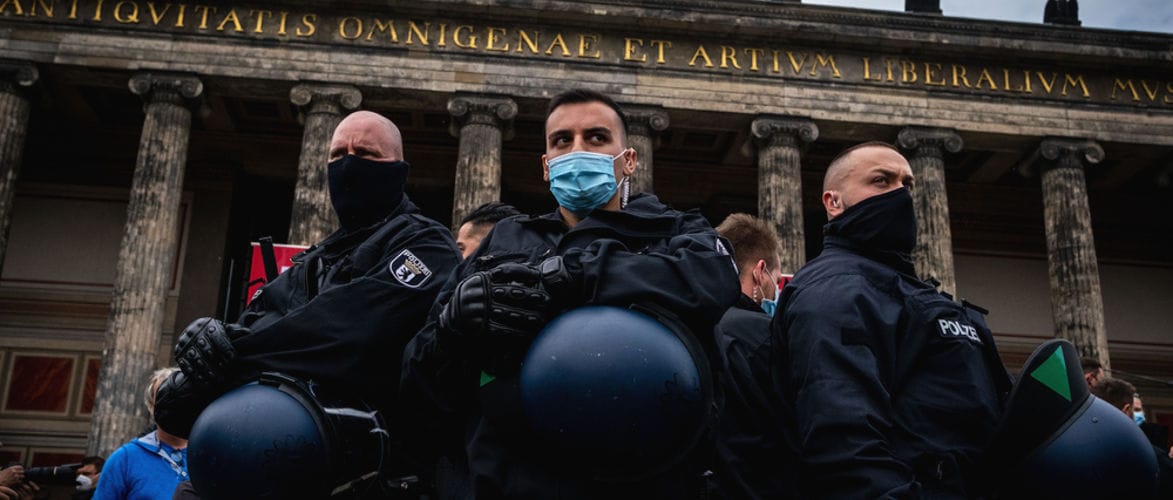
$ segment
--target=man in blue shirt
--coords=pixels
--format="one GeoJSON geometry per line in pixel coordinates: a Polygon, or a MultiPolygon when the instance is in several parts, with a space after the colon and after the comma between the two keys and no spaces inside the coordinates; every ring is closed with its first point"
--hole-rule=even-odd
{"type": "MultiPolygon", "coordinates": [[[[97,500],[125,500],[171,499],[178,484],[188,478],[187,463],[187,440],[175,436],[160,427],[153,431],[137,438],[119,448],[110,456],[102,470],[102,477],[93,498],[97,500]]],[[[145,395],[146,404],[153,420],[155,398],[159,384],[174,372],[177,368],[166,368],[154,372],[148,383],[145,395]]]]}

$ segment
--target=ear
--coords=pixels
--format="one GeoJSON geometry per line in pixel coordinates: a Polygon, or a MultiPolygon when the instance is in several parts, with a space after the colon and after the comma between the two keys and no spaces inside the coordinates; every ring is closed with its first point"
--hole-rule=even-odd
{"type": "MultiPolygon", "coordinates": [[[[753,268],[755,283],[758,279],[757,277],[766,273],[766,262],[760,258],[756,263],[753,268]]],[[[769,281],[768,277],[765,281],[769,281]]]]}
{"type": "Polygon", "coordinates": [[[1133,412],[1134,412],[1132,403],[1127,403],[1122,407],[1122,411],[1131,418],[1133,416],[1133,412]]]}
{"type": "Polygon", "coordinates": [[[627,176],[633,175],[637,165],[637,151],[633,148],[628,147],[626,156],[624,156],[625,162],[623,168],[623,173],[627,176]]]}
{"type": "Polygon", "coordinates": [[[840,196],[839,191],[829,190],[822,193],[822,203],[829,219],[833,219],[842,213],[844,210],[840,196]]]}
{"type": "Polygon", "coordinates": [[[546,154],[541,155],[541,160],[543,171],[543,181],[547,183],[549,182],[549,167],[546,154]]]}

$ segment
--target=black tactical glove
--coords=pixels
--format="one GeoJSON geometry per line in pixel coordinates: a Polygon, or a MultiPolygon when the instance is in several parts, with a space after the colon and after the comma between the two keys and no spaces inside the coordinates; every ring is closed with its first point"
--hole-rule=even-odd
{"type": "Polygon", "coordinates": [[[577,277],[568,270],[561,256],[555,256],[547,259],[540,264],[538,268],[541,276],[541,285],[551,298],[551,306],[548,310],[552,313],[556,313],[568,308],[581,305],[582,297],[582,288],[581,279],[577,277]]]}
{"type": "Polygon", "coordinates": [[[450,300],[441,311],[439,319],[441,328],[454,334],[455,338],[465,340],[479,337],[529,339],[543,326],[547,318],[548,294],[539,287],[540,275],[537,269],[521,264],[507,263],[489,270],[472,274],[458,284],[450,300]]]}
{"type": "Polygon", "coordinates": [[[190,383],[200,384],[211,387],[218,387],[224,384],[229,374],[229,365],[236,353],[231,341],[248,333],[247,329],[233,325],[226,326],[218,320],[206,317],[195,320],[184,329],[174,349],[174,354],[177,364],[184,374],[190,379],[190,383]]]}
{"type": "Polygon", "coordinates": [[[182,371],[177,371],[161,382],[157,389],[153,416],[155,423],[162,429],[170,434],[183,438],[188,438],[194,422],[205,407],[218,397],[221,392],[208,386],[193,384],[182,371]]]}

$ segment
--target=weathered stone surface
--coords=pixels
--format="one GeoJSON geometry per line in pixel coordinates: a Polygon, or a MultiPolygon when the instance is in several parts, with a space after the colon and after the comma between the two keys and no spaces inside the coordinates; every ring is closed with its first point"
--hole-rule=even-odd
{"type": "Polygon", "coordinates": [[[30,104],[22,89],[32,85],[38,80],[39,74],[37,68],[30,63],[17,61],[0,60],[0,271],[2,271],[10,231],[16,180],[19,175],[27,129],[30,110],[30,104]]]}
{"type": "Polygon", "coordinates": [[[338,227],[338,221],[331,204],[328,189],[326,166],[328,162],[330,140],[344,113],[358,107],[362,99],[360,91],[353,86],[309,83],[302,83],[291,88],[290,100],[301,109],[301,118],[304,123],[302,147],[298,165],[298,174],[291,216],[288,244],[310,245],[321,241],[338,227]]]}
{"type": "Polygon", "coordinates": [[[944,152],[956,153],[961,150],[963,143],[961,137],[953,130],[916,127],[906,127],[899,132],[897,140],[900,147],[911,152],[909,162],[916,180],[913,194],[918,225],[917,243],[913,254],[917,275],[923,279],[931,278],[940,282],[940,289],[956,296],[956,281],[953,262],[952,235],[950,224],[948,199],[946,188],[944,152]]]}
{"type": "Polygon", "coordinates": [[[1067,339],[1074,343],[1081,355],[1099,359],[1106,369],[1110,364],[1104,318],[1101,286],[1092,230],[1087,188],[1084,170],[1104,159],[1104,151],[1096,142],[1082,139],[1048,138],[1041,142],[1038,151],[1040,160],[1052,309],[1055,336],[1067,339]]]}
{"type": "Polygon", "coordinates": [[[637,163],[635,172],[632,176],[630,189],[632,193],[643,192],[653,193],[654,168],[653,153],[654,148],[658,146],[658,134],[669,127],[669,115],[660,107],[633,105],[621,105],[627,122],[627,131],[628,145],[636,151],[637,163]]]}
{"type": "Polygon", "coordinates": [[[764,115],[754,119],[751,124],[751,136],[757,152],[759,188],[758,203],[758,216],[774,225],[781,240],[782,251],[780,267],[783,273],[794,274],[805,262],[805,238],[804,234],[801,171],[801,158],[802,146],[818,138],[818,128],[810,119],[792,117],[764,115]]]}
{"type": "Polygon", "coordinates": [[[482,204],[499,200],[501,191],[501,153],[503,137],[510,137],[512,133],[512,121],[518,111],[517,104],[509,97],[486,95],[459,94],[449,99],[447,108],[453,120],[450,124],[450,133],[459,139],[458,159],[455,171],[454,199],[452,217],[453,230],[463,217],[482,204]]]}
{"type": "Polygon", "coordinates": [[[179,206],[191,124],[191,112],[187,104],[202,93],[202,82],[194,77],[174,74],[140,73],[130,78],[130,90],[144,99],[146,114],[129,197],[127,219],[118,258],[112,301],[87,453],[106,456],[144,427],[146,416],[142,398],[144,381],[156,366],[166,298],[172,275],[173,260],[176,253],[179,206]]]}

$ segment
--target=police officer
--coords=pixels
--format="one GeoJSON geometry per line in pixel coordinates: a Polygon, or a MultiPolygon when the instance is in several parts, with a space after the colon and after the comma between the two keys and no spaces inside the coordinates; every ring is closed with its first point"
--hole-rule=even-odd
{"type": "MultiPolygon", "coordinates": [[[[701,471],[693,475],[680,466],[633,483],[606,483],[578,470],[557,467],[526,426],[519,402],[517,372],[526,348],[538,330],[559,311],[587,304],[627,306],[648,301],[672,313],[694,332],[708,332],[737,295],[737,276],[725,245],[701,215],[670,210],[649,194],[628,194],[628,184],[636,165],[636,151],[628,147],[623,113],[609,97],[592,91],[572,89],[551,99],[546,122],[546,153],[542,159],[542,173],[560,207],[542,216],[516,216],[499,221],[474,254],[456,269],[427,322],[405,351],[402,396],[422,412],[420,422],[437,422],[443,414],[455,420],[448,457],[471,490],[455,494],[481,498],[527,498],[684,497],[699,484],[701,471]]],[[[462,482],[455,477],[447,487],[462,482]]]]}
{"type": "Polygon", "coordinates": [[[983,485],[980,473],[981,453],[995,430],[1008,382],[982,315],[976,309],[958,304],[915,277],[911,256],[917,232],[912,198],[913,174],[906,159],[890,145],[873,141],[848,148],[830,163],[824,181],[822,201],[830,222],[825,226],[823,253],[803,267],[784,290],[771,329],[780,358],[773,371],[784,404],[782,429],[800,461],[798,492],[802,498],[963,498],[976,495],[983,485]]]}
{"type": "Polygon", "coordinates": [[[714,371],[720,383],[722,398],[716,446],[718,461],[716,480],[731,498],[784,498],[791,468],[784,466],[789,454],[777,425],[779,403],[775,391],[770,390],[771,341],[769,327],[780,293],[779,284],[784,275],[780,267],[781,245],[776,231],[767,221],[742,213],[729,215],[716,229],[731,245],[739,271],[740,293],[737,302],[728,309],[714,329],[714,339],[718,354],[717,367],[714,371]]]}
{"type": "Polygon", "coordinates": [[[167,379],[161,387],[156,417],[162,425],[186,437],[198,413],[217,396],[230,388],[256,379],[263,371],[278,371],[315,383],[336,393],[352,394],[390,417],[394,414],[403,348],[421,325],[445,278],[460,260],[448,228],[423,216],[403,191],[410,167],[404,159],[400,130],[389,120],[373,112],[358,111],[341,120],[332,137],[326,171],[331,201],[342,228],[294,258],[295,265],[261,289],[235,324],[223,324],[212,318],[198,319],[185,329],[174,351],[182,371],[167,379]]]}

